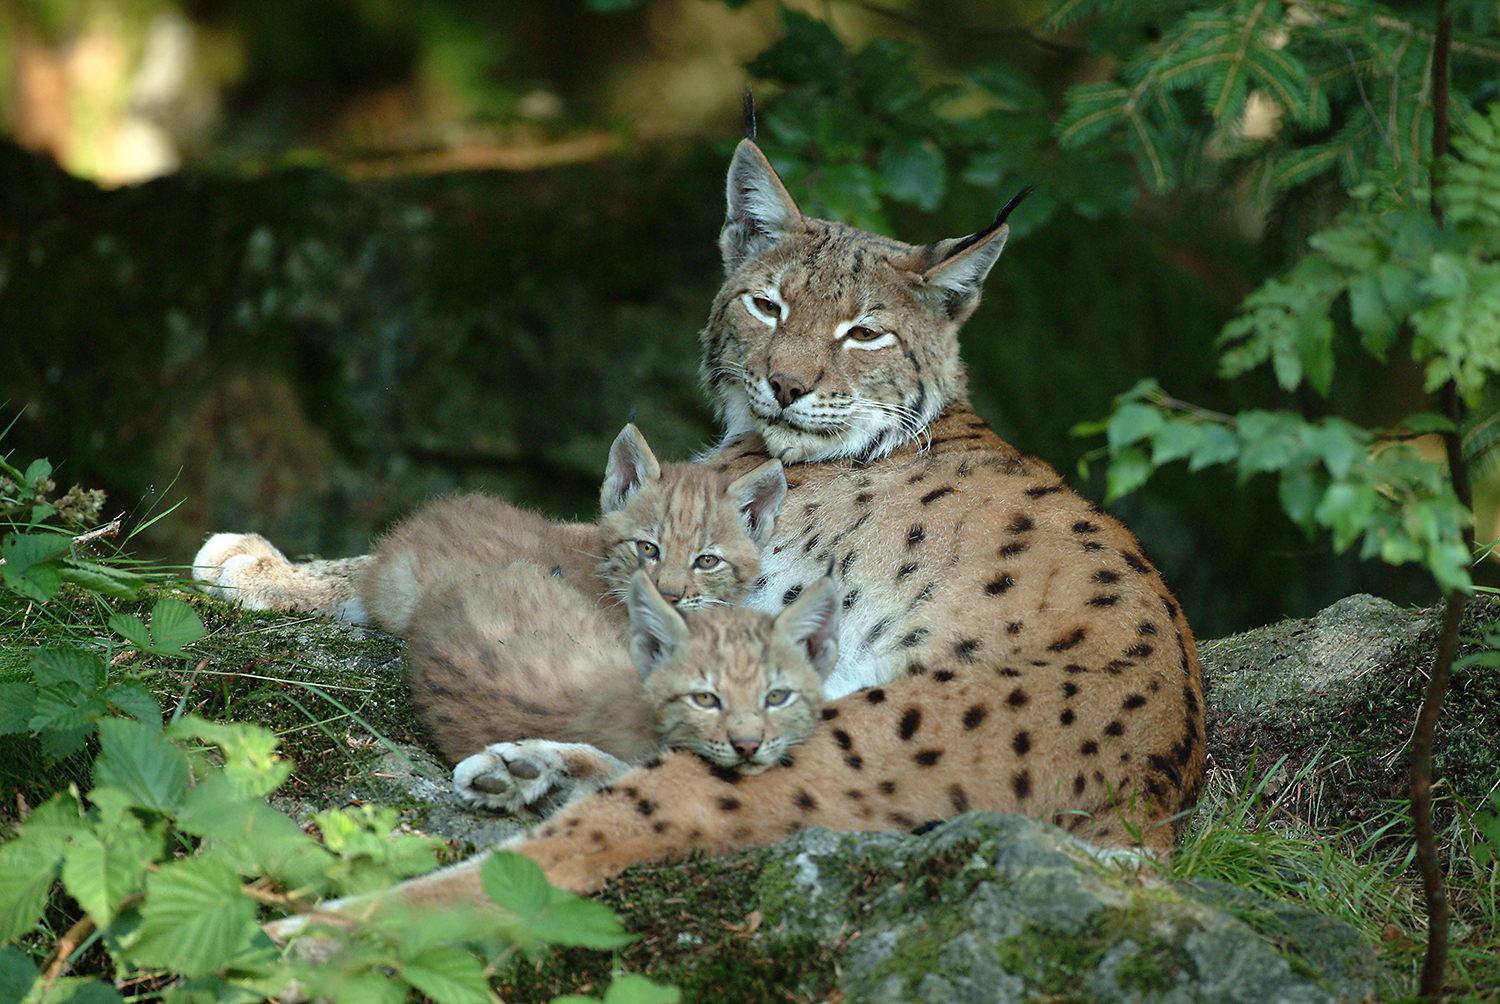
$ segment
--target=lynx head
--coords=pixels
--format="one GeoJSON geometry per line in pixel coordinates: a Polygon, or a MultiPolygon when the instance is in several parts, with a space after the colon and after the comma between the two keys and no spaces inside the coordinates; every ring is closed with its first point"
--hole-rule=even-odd
{"type": "Polygon", "coordinates": [[[738,601],[748,593],[760,571],[760,552],[771,535],[787,486],[780,463],[772,460],[734,481],[699,464],[659,464],[637,428],[628,424],[613,443],[601,492],[601,534],[604,554],[598,570],[623,602],[632,574],[643,566],[661,596],[685,609],[738,601]]]}
{"type": "Polygon", "coordinates": [[[912,440],[951,403],[965,399],[965,374],[958,355],[957,332],[978,304],[981,284],[1000,254],[1009,231],[1004,218],[1021,197],[1011,201],[988,228],[971,236],[912,246],[837,223],[803,216],[757,145],[747,139],[739,144],[727,175],[728,215],[719,241],[727,276],[703,335],[703,379],[729,436],[757,431],[772,455],[788,463],[848,457],[871,461],[912,440]]]}
{"type": "Polygon", "coordinates": [[[823,680],[837,662],[836,629],[841,602],[836,581],[828,575],[811,586],[775,617],[729,605],[701,611],[683,611],[662,599],[644,570],[632,576],[628,598],[632,630],[632,657],[643,679],[647,702],[657,713],[658,736],[664,746],[693,751],[716,765],[753,775],[779,763],[790,747],[810,737],[820,721],[823,680]]]}

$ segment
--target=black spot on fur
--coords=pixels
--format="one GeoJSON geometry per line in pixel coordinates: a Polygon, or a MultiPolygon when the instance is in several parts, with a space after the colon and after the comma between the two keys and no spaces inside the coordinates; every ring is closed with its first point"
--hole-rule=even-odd
{"type": "Polygon", "coordinates": [[[1070,709],[1064,709],[1061,713],[1059,718],[1061,726],[1069,726],[1074,723],[1075,717],[1074,712],[1070,709]]]}
{"type": "Polygon", "coordinates": [[[789,605],[797,599],[803,589],[803,585],[796,585],[786,590],[782,598],[782,602],[783,606],[789,605]]]}
{"type": "Polygon", "coordinates": [[[918,570],[919,566],[917,562],[908,562],[899,569],[897,575],[898,580],[906,577],[918,570]]]}
{"type": "Polygon", "coordinates": [[[1093,574],[1092,578],[1094,582],[1102,584],[1111,584],[1119,581],[1121,576],[1117,572],[1107,569],[1100,569],[1093,574]]]}
{"type": "Polygon", "coordinates": [[[962,720],[965,730],[972,730],[978,727],[988,715],[988,708],[984,705],[973,705],[964,714],[962,720]]]}
{"type": "Polygon", "coordinates": [[[1120,601],[1120,596],[1117,594],[1101,594],[1091,597],[1087,602],[1088,605],[1098,608],[1109,607],[1113,606],[1120,601]]]}
{"type": "Polygon", "coordinates": [[[1028,497],[1037,498],[1043,497],[1049,494],[1059,492],[1063,490],[1063,485],[1059,483],[1050,485],[1038,485],[1026,489],[1025,493],[1028,497]]]}
{"type": "Polygon", "coordinates": [[[906,542],[908,548],[914,547],[925,539],[925,527],[921,524],[913,524],[908,531],[906,542]]]}
{"type": "Polygon", "coordinates": [[[961,786],[955,784],[950,786],[948,790],[949,800],[956,813],[963,813],[969,811],[970,806],[970,802],[967,794],[961,786]]]}
{"type": "Polygon", "coordinates": [[[1086,540],[1080,543],[1082,548],[1085,552],[1094,552],[1104,550],[1105,545],[1096,541],[1090,540],[1086,540]]]}
{"type": "Polygon", "coordinates": [[[852,590],[843,597],[842,603],[843,609],[848,610],[856,603],[859,595],[859,591],[857,588],[852,590]]]}
{"type": "Polygon", "coordinates": [[[907,829],[911,829],[916,826],[916,821],[911,817],[903,813],[892,812],[887,814],[887,820],[898,828],[907,829]]]}
{"type": "Polygon", "coordinates": [[[878,790],[883,794],[889,796],[894,794],[896,790],[896,782],[889,780],[883,780],[877,786],[878,790]]]}
{"type": "Polygon", "coordinates": [[[1148,757],[1148,762],[1152,769],[1166,776],[1168,780],[1174,789],[1179,789],[1182,785],[1181,775],[1173,763],[1166,758],[1157,754],[1153,754],[1148,757]]]}
{"type": "Polygon", "coordinates": [[[816,802],[812,796],[803,789],[799,789],[794,799],[795,803],[800,810],[805,811],[811,811],[817,808],[816,802]]]}
{"type": "Polygon", "coordinates": [[[935,765],[942,756],[942,751],[935,749],[928,749],[917,752],[912,758],[917,765],[924,767],[930,767],[935,765]]]}
{"type": "Polygon", "coordinates": [[[722,782],[732,785],[738,785],[743,779],[744,775],[734,769],[716,764],[706,762],[709,773],[722,782]]]}
{"type": "Polygon", "coordinates": [[[856,789],[849,789],[844,792],[846,798],[856,801],[862,800],[864,796],[863,791],[856,789]]]}
{"type": "Polygon", "coordinates": [[[804,553],[811,553],[817,546],[820,540],[820,534],[815,533],[807,540],[804,546],[804,553]]]}
{"type": "Polygon", "coordinates": [[[1022,689],[1018,687],[1009,694],[1006,699],[1006,703],[1013,708],[1019,708],[1025,706],[1029,701],[1029,695],[1022,689]]]}
{"type": "Polygon", "coordinates": [[[936,682],[945,683],[953,680],[956,674],[952,670],[943,669],[937,671],[933,674],[933,678],[936,682]]]}
{"type": "Polygon", "coordinates": [[[859,755],[851,753],[845,756],[845,763],[851,770],[858,771],[862,769],[863,764],[862,759],[859,755]]]}
{"type": "Polygon", "coordinates": [[[1146,703],[1146,699],[1143,695],[1137,694],[1131,694],[1126,697],[1122,703],[1122,707],[1127,710],[1134,710],[1140,708],[1146,703]]]}
{"type": "Polygon", "coordinates": [[[846,730],[842,729],[834,729],[832,733],[835,742],[841,750],[847,751],[852,749],[852,738],[846,730]]]}
{"type": "Polygon", "coordinates": [[[830,721],[836,719],[839,715],[839,711],[837,708],[829,707],[825,707],[821,713],[822,721],[830,721]]]}
{"type": "Polygon", "coordinates": [[[857,557],[857,552],[851,550],[844,555],[840,562],[840,566],[841,574],[847,575],[852,565],[857,557]]]}
{"type": "Polygon", "coordinates": [[[871,704],[878,704],[884,702],[887,695],[883,688],[873,688],[866,692],[866,700],[871,704]]]}
{"type": "Polygon", "coordinates": [[[660,767],[663,761],[660,756],[654,756],[645,761],[642,765],[642,768],[648,770],[652,770],[660,767]]]}
{"type": "Polygon", "coordinates": [[[918,676],[926,674],[929,671],[925,664],[917,661],[911,661],[906,668],[906,672],[908,676],[918,676]]]}
{"type": "Polygon", "coordinates": [[[859,492],[854,498],[854,503],[858,506],[863,507],[869,505],[873,498],[872,494],[868,492],[859,492]]]}
{"type": "Polygon", "coordinates": [[[1156,626],[1153,622],[1147,621],[1142,621],[1138,627],[1138,633],[1143,636],[1148,635],[1154,635],[1158,632],[1156,626]]]}
{"type": "Polygon", "coordinates": [[[1151,566],[1143,559],[1139,556],[1131,552],[1122,552],[1121,557],[1133,570],[1142,575],[1150,574],[1152,570],[1151,566]]]}
{"type": "Polygon", "coordinates": [[[1012,635],[1017,635],[1023,630],[1024,626],[1023,622],[1017,621],[1012,621],[1007,623],[1006,628],[1006,633],[1012,635]]]}
{"type": "Polygon", "coordinates": [[[1134,658],[1143,658],[1151,655],[1154,650],[1151,645],[1144,643],[1139,643],[1126,650],[1125,655],[1134,658]]]}
{"type": "Polygon", "coordinates": [[[1104,727],[1104,733],[1115,738],[1123,735],[1124,729],[1123,724],[1118,720],[1113,720],[1104,727]]]}
{"type": "Polygon", "coordinates": [[[901,646],[908,648],[914,647],[920,644],[925,640],[929,633],[928,629],[924,628],[920,628],[911,632],[901,640],[901,646]]]}
{"type": "Polygon", "coordinates": [[[657,803],[649,799],[639,799],[636,804],[636,811],[643,816],[648,817],[654,813],[658,807],[657,803]]]}
{"type": "Polygon", "coordinates": [[[1003,574],[984,585],[985,591],[988,595],[993,596],[1000,595],[1015,585],[1015,581],[1013,577],[1008,574],[1003,574]]]}
{"type": "Polygon", "coordinates": [[[1034,526],[1032,519],[1027,515],[1023,513],[1015,516],[1007,527],[1007,532],[1014,535],[1024,533],[1030,531],[1034,526]]]}
{"type": "Polygon", "coordinates": [[[669,829],[671,824],[665,821],[658,821],[652,825],[653,832],[662,833],[669,829]]]}
{"type": "Polygon", "coordinates": [[[1015,734],[1013,738],[1012,744],[1014,752],[1018,755],[1025,755],[1030,752],[1031,744],[1031,738],[1028,732],[1024,731],[1020,731],[1015,734]]]}
{"type": "Polygon", "coordinates": [[[1082,743],[1080,750],[1081,755],[1090,756],[1097,755],[1098,751],[1098,745],[1096,741],[1092,740],[1087,740],[1082,743]]]}
{"type": "Polygon", "coordinates": [[[901,740],[906,741],[911,740],[920,727],[922,712],[916,708],[909,708],[903,714],[898,725],[898,734],[901,740]]]}
{"type": "Polygon", "coordinates": [[[1028,771],[1023,770],[1012,777],[1012,786],[1017,800],[1024,801],[1029,798],[1031,791],[1031,779],[1028,771]]]}
{"type": "Polygon", "coordinates": [[[1185,685],[1183,689],[1184,700],[1190,715],[1196,717],[1199,710],[1198,703],[1198,699],[1192,687],[1185,685]]]}
{"type": "Polygon", "coordinates": [[[1081,774],[1077,774],[1073,782],[1073,790],[1075,795],[1081,795],[1086,787],[1086,778],[1081,774]]]}
{"type": "Polygon", "coordinates": [[[892,618],[883,618],[874,625],[865,638],[863,644],[868,647],[878,640],[881,635],[892,625],[892,618]]]}
{"type": "Polygon", "coordinates": [[[977,639],[969,638],[960,640],[954,647],[954,654],[959,660],[970,663],[977,661],[976,654],[982,643],[977,639]]]}
{"type": "Polygon", "coordinates": [[[1163,597],[1163,605],[1169,616],[1171,618],[1175,619],[1177,612],[1177,605],[1169,598],[1163,597]]]}
{"type": "Polygon", "coordinates": [[[1025,552],[1028,546],[1025,542],[1012,542],[1001,546],[997,550],[997,555],[1001,558],[1010,558],[1025,552]]]}
{"type": "Polygon", "coordinates": [[[1078,627],[1071,633],[1054,640],[1048,647],[1050,651],[1059,652],[1068,650],[1081,643],[1086,638],[1086,630],[1082,627],[1078,627]]]}
{"type": "Polygon", "coordinates": [[[953,486],[945,486],[929,492],[920,499],[921,504],[928,505],[947,494],[957,491],[953,486]]]}
{"type": "Polygon", "coordinates": [[[1072,530],[1076,533],[1093,533],[1098,531],[1099,527],[1091,521],[1083,520],[1075,522],[1072,526],[1072,530]]]}

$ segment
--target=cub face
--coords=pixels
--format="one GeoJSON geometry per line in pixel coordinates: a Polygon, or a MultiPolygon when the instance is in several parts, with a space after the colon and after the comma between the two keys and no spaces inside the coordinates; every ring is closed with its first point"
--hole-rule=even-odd
{"type": "Polygon", "coordinates": [[[808,739],[818,726],[823,702],[823,680],[837,663],[836,626],[840,603],[836,581],[825,575],[776,617],[726,605],[706,611],[680,611],[662,598],[643,570],[632,577],[628,600],[632,629],[632,658],[643,679],[646,701],[658,714],[658,736],[664,747],[693,751],[717,766],[755,775],[779,763],[790,747],[808,739]]]}
{"type": "Polygon", "coordinates": [[[659,464],[635,426],[628,424],[614,442],[601,494],[601,518],[598,524],[604,551],[598,570],[614,594],[623,600],[635,570],[644,568],[662,597],[686,610],[736,601],[746,596],[760,571],[760,553],[772,532],[788,487],[780,463],[774,460],[731,482],[726,476],[696,464],[659,464]]]}
{"type": "Polygon", "coordinates": [[[957,331],[978,304],[980,285],[1003,248],[1008,231],[1003,221],[1014,200],[988,230],[968,237],[916,247],[840,224],[803,216],[758,148],[744,140],[736,151],[728,176],[729,215],[719,241],[727,275],[702,338],[705,351],[702,375],[729,436],[758,431],[771,455],[787,463],[854,457],[866,463],[917,437],[950,401],[962,395],[964,378],[957,347],[957,331]]]}

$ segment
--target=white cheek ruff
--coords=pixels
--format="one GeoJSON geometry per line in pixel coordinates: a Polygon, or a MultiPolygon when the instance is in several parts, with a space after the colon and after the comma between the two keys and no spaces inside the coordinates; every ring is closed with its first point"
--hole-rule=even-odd
{"type": "Polygon", "coordinates": [[[780,318],[785,317],[787,310],[786,304],[776,289],[771,288],[742,294],[741,301],[749,313],[764,324],[773,329],[778,326],[780,318]],[[778,306],[778,314],[774,316],[768,314],[760,309],[754,302],[758,298],[769,300],[778,306]]]}

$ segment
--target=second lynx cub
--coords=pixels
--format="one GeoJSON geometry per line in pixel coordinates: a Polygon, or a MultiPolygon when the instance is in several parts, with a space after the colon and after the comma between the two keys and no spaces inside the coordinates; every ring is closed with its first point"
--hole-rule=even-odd
{"type": "Polygon", "coordinates": [[[494,743],[457,764],[454,786],[469,801],[494,809],[548,809],[595,789],[666,749],[689,749],[719,769],[755,775],[779,763],[791,747],[810,738],[820,719],[823,679],[837,662],[836,627],[840,599],[835,581],[825,575],[776,617],[728,605],[685,611],[665,600],[643,570],[632,575],[626,595],[631,627],[628,654],[611,625],[564,584],[528,563],[516,563],[474,588],[435,594],[419,609],[409,647],[414,695],[450,709],[461,722],[431,722],[441,736],[458,726],[470,751],[482,748],[485,736],[542,737],[494,743]]]}

